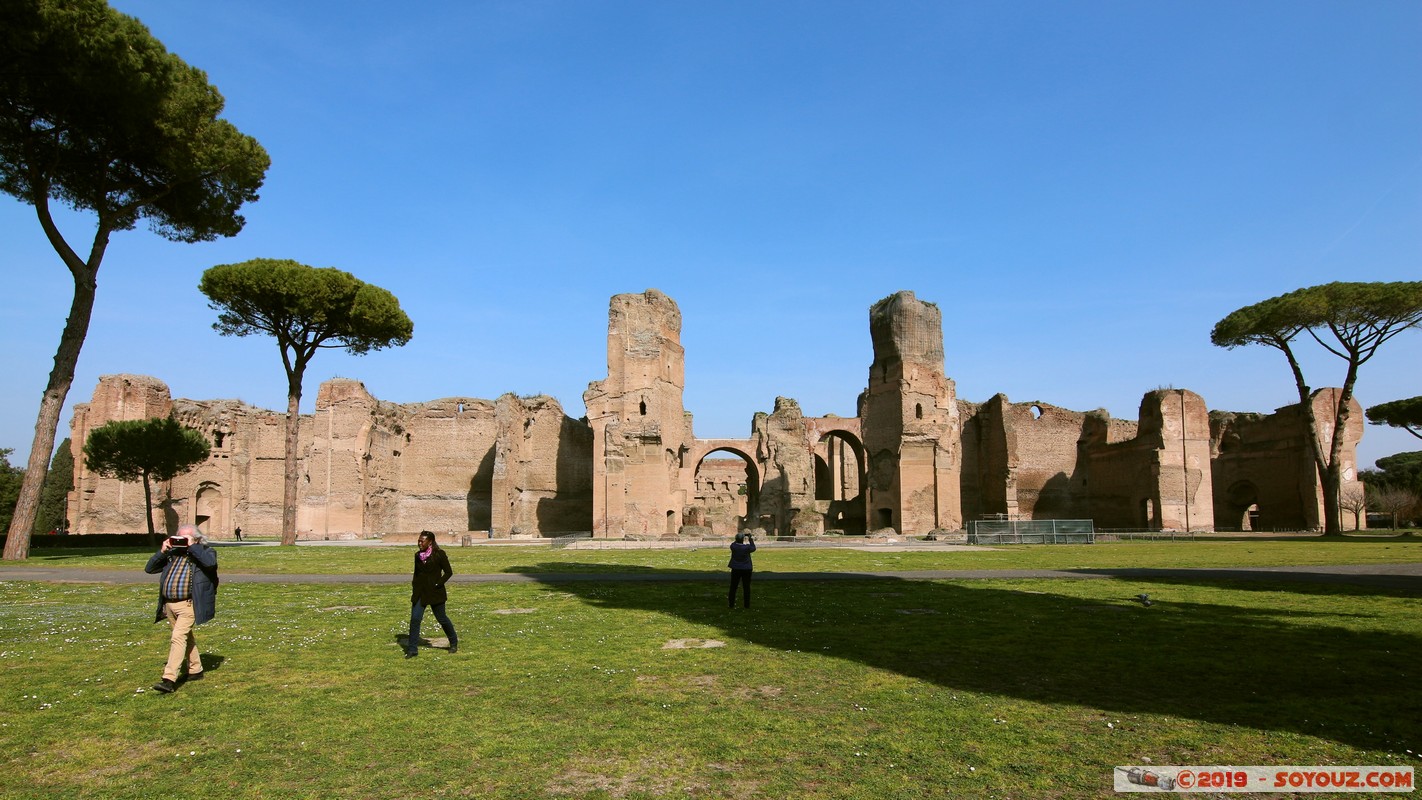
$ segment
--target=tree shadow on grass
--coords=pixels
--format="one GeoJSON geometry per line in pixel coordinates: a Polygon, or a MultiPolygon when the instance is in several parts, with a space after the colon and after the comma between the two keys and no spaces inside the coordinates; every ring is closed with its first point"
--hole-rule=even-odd
{"type": "Polygon", "coordinates": [[[1369,595],[1422,598],[1422,574],[1417,574],[1412,565],[1396,565],[1382,564],[1365,567],[1336,566],[1311,568],[1291,567],[1231,568],[1193,568],[1182,570],[1151,568],[1096,568],[1071,570],[1082,575],[1171,583],[1209,584],[1246,590],[1263,587],[1271,591],[1279,581],[1312,586],[1314,591],[1328,591],[1324,587],[1343,587],[1338,590],[1350,594],[1365,593],[1369,595]]]}
{"type": "MultiPolygon", "coordinates": [[[[534,571],[529,577],[557,586],[591,606],[661,612],[722,631],[722,636],[777,650],[824,654],[960,690],[1004,695],[1042,703],[1083,705],[1119,713],[1166,714],[1209,722],[1314,736],[1357,747],[1402,751],[1422,743],[1422,693],[1415,688],[1422,659],[1422,637],[1415,633],[1350,630],[1329,622],[1360,615],[1327,610],[1351,595],[1365,603],[1380,591],[1366,587],[1314,584],[1225,582],[1223,590],[1260,589],[1319,598],[1319,610],[1173,601],[1169,578],[1153,576],[1149,608],[1135,599],[1142,585],[1130,582],[1106,600],[1049,591],[1024,591],[976,581],[876,579],[786,580],[789,576],[757,573],[753,610],[726,609],[727,576],[708,579],[704,573],[659,570],[659,581],[590,581],[534,571]]],[[[1175,578],[1182,589],[1199,583],[1175,578]]]]}

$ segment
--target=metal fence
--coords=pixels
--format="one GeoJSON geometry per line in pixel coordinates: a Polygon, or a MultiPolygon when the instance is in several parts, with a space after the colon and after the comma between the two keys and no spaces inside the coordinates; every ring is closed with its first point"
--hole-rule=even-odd
{"type": "Polygon", "coordinates": [[[1190,541],[1196,541],[1196,531],[1176,531],[1144,530],[1139,528],[1119,529],[1099,529],[1095,530],[1097,538],[1102,541],[1156,541],[1160,540],[1173,541],[1181,540],[1190,541]]]}
{"type": "Polygon", "coordinates": [[[1094,543],[1095,537],[1093,520],[980,520],[971,522],[968,538],[968,544],[1021,544],[1094,543]]]}

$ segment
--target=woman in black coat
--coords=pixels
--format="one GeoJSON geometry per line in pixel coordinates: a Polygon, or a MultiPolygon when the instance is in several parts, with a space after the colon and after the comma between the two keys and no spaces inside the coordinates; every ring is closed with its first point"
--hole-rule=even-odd
{"type": "Polygon", "coordinates": [[[412,607],[406,651],[406,658],[417,657],[420,638],[420,627],[426,605],[430,608],[449,641],[448,653],[457,653],[457,632],[444,611],[447,598],[446,583],[453,574],[447,555],[436,543],[434,534],[428,530],[420,532],[412,580],[412,607]]]}

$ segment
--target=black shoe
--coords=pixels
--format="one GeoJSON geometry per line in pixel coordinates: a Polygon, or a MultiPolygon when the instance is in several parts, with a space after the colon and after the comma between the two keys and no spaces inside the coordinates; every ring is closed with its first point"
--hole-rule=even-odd
{"type": "Polygon", "coordinates": [[[199,672],[195,673],[190,673],[185,677],[184,682],[189,682],[202,680],[204,678],[205,672],[199,672]]]}
{"type": "Polygon", "coordinates": [[[418,651],[407,651],[404,656],[407,659],[415,658],[418,654],[418,651]]]}
{"type": "Polygon", "coordinates": [[[161,680],[151,688],[161,693],[166,694],[175,692],[177,687],[174,682],[165,678],[161,680]]]}
{"type": "Polygon", "coordinates": [[[448,653],[453,654],[458,652],[458,644],[451,644],[448,648],[448,653]]]}

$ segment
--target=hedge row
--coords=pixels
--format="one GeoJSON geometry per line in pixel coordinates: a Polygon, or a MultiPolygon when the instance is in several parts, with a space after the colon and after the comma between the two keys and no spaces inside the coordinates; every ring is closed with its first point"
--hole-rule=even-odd
{"type": "MultiPolygon", "coordinates": [[[[106,548],[151,547],[148,533],[116,533],[114,534],[57,535],[46,534],[32,535],[30,539],[30,549],[81,548],[106,548]]],[[[4,545],[8,535],[0,535],[0,548],[4,545]]]]}

